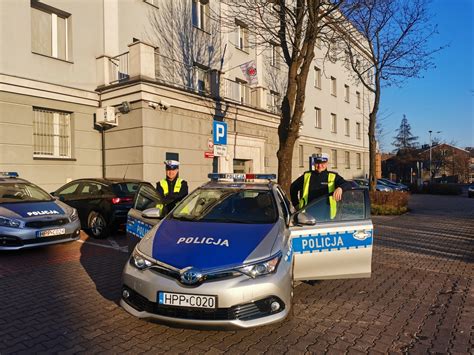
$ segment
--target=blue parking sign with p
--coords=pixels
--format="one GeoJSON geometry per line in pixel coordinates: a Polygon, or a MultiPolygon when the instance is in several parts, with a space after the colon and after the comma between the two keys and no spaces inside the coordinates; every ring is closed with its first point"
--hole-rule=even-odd
{"type": "Polygon", "coordinates": [[[218,121],[213,121],[213,143],[215,144],[222,145],[226,145],[227,143],[227,123],[218,121]]]}

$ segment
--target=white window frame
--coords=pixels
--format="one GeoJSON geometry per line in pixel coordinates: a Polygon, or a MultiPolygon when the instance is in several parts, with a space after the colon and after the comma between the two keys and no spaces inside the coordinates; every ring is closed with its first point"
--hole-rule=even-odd
{"type": "Polygon", "coordinates": [[[345,167],[346,169],[350,169],[350,153],[349,151],[345,151],[345,167]]]}
{"type": "Polygon", "coordinates": [[[345,125],[345,136],[350,136],[350,120],[347,118],[344,119],[345,125]]]}
{"type": "Polygon", "coordinates": [[[337,79],[335,77],[331,76],[330,81],[331,79],[331,95],[337,97],[337,79]]]}
{"type": "Polygon", "coordinates": [[[356,122],[356,139],[359,139],[360,141],[361,137],[361,124],[360,122],[356,122]]]}
{"type": "Polygon", "coordinates": [[[249,33],[248,26],[247,26],[240,21],[236,20],[237,41],[236,46],[239,49],[245,52],[248,52],[249,42],[249,33]]]}
{"type": "Polygon", "coordinates": [[[331,113],[331,133],[337,133],[337,114],[333,113],[331,113]]]}
{"type": "Polygon", "coordinates": [[[208,31],[208,20],[207,16],[208,12],[208,8],[209,4],[205,4],[203,3],[199,0],[192,0],[192,17],[191,21],[193,26],[200,29],[204,31],[208,31]],[[193,15],[194,11],[196,13],[196,17],[195,19],[193,15]]]}
{"type": "Polygon", "coordinates": [[[280,61],[279,46],[273,43],[271,43],[270,46],[271,46],[270,51],[270,65],[276,68],[280,68],[280,61]]]}
{"type": "Polygon", "coordinates": [[[321,69],[315,66],[314,69],[314,87],[320,89],[321,89],[321,69]]]}
{"type": "Polygon", "coordinates": [[[193,68],[194,70],[195,82],[194,87],[197,92],[202,94],[207,93],[210,91],[209,84],[209,74],[208,70],[201,66],[197,64],[195,64],[193,68]],[[200,89],[200,82],[202,82],[204,87],[200,89]]]}
{"type": "Polygon", "coordinates": [[[337,150],[335,149],[331,149],[331,165],[332,163],[331,167],[333,168],[337,168],[337,150]]]}
{"type": "Polygon", "coordinates": [[[323,128],[322,127],[322,113],[320,108],[316,107],[315,108],[315,127],[319,129],[323,128]]]}
{"type": "Polygon", "coordinates": [[[71,113],[35,107],[33,109],[34,114],[33,127],[33,158],[39,158],[68,159],[72,158],[72,128],[71,113]],[[61,125],[64,127],[61,133],[61,125]]]}
{"type": "Polygon", "coordinates": [[[361,95],[359,91],[356,91],[356,108],[360,109],[361,107],[361,95]]]}
{"type": "Polygon", "coordinates": [[[345,90],[345,98],[344,96],[345,102],[349,103],[350,101],[350,89],[349,85],[345,84],[344,86],[345,90]]]}
{"type": "Polygon", "coordinates": [[[69,33],[70,19],[71,15],[63,13],[62,14],[60,10],[56,10],[48,5],[41,6],[42,4],[38,2],[37,6],[33,5],[30,7],[38,11],[41,11],[50,15],[51,17],[51,53],[43,53],[32,51],[35,53],[48,56],[62,60],[70,61],[70,50],[69,46],[70,42],[69,33]],[[58,38],[58,18],[64,19],[65,22],[64,35],[65,58],[59,57],[58,38]]]}
{"type": "Polygon", "coordinates": [[[248,83],[244,80],[237,78],[236,77],[236,82],[238,86],[238,99],[241,104],[249,104],[250,102],[250,88],[248,85],[248,83]]]}
{"type": "Polygon", "coordinates": [[[361,169],[362,168],[362,164],[361,153],[356,153],[357,165],[357,169],[361,169]]]}

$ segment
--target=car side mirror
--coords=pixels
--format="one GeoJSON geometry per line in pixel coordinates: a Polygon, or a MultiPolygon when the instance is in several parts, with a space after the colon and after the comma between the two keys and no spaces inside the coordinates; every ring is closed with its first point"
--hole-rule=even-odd
{"type": "Polygon", "coordinates": [[[142,217],[144,218],[153,219],[157,219],[162,218],[162,210],[159,208],[149,208],[151,209],[147,209],[142,212],[142,217]]]}
{"type": "Polygon", "coordinates": [[[316,223],[316,219],[312,216],[303,211],[302,212],[298,212],[294,217],[294,220],[296,224],[301,225],[315,225],[316,223]]]}

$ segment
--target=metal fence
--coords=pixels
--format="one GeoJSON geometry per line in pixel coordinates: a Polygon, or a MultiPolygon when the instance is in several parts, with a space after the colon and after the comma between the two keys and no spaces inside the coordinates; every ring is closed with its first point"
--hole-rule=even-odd
{"type": "Polygon", "coordinates": [[[128,80],[129,78],[129,54],[130,53],[126,52],[111,58],[109,58],[110,66],[110,72],[111,84],[128,80]]]}
{"type": "Polygon", "coordinates": [[[71,158],[71,115],[68,113],[47,110],[39,108],[34,108],[33,130],[34,156],[39,157],[71,158]]]}

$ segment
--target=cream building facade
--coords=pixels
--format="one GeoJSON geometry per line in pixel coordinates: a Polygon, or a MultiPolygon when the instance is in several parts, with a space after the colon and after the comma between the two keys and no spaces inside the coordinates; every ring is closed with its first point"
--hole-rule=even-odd
{"type": "MultiPolygon", "coordinates": [[[[181,174],[193,189],[206,181],[208,172],[277,172],[278,101],[283,89],[274,83],[275,75],[285,77],[282,60],[273,46],[259,48],[250,46],[249,25],[236,18],[234,28],[224,32],[216,15],[224,5],[218,1],[124,0],[43,0],[3,0],[0,4],[0,171],[14,171],[50,191],[74,178],[103,176],[138,178],[154,183],[164,176],[163,160],[176,157],[182,163],[181,174]],[[226,156],[210,158],[213,120],[225,121],[228,128],[226,156]],[[257,83],[252,85],[240,66],[245,63],[255,64],[257,83]],[[109,112],[108,120],[114,121],[110,110],[116,115],[118,125],[107,125],[107,130],[100,130],[105,112],[109,112]]],[[[305,115],[293,161],[294,179],[306,169],[309,155],[319,151],[331,154],[334,169],[346,178],[365,176],[368,171],[368,148],[367,135],[369,96],[361,86],[355,85],[344,62],[324,60],[326,49],[317,47],[313,70],[308,81],[305,115]]]]}

